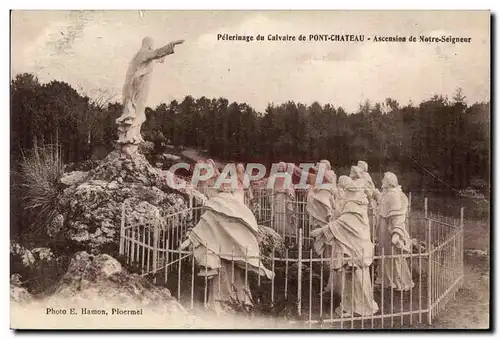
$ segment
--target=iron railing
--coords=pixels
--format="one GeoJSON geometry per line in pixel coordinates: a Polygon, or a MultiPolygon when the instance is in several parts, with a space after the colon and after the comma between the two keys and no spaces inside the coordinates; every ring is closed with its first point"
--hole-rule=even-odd
{"type": "MultiPolygon", "coordinates": [[[[306,192],[298,192],[295,197],[278,195],[285,193],[262,190],[254,193],[254,200],[245,202],[253,211],[260,225],[271,227],[285,239],[285,248],[277,248],[259,258],[275,275],[275,279],[267,280],[243,267],[238,268],[235,263],[248,261],[249,257],[239,257],[231,253],[209,253],[230,258],[232,285],[235,278],[235,267],[244,271],[244,287],[254,299],[254,309],[279,317],[286,317],[291,324],[301,324],[308,327],[375,328],[410,326],[417,322],[431,323],[455,295],[463,281],[463,207],[459,219],[436,215],[428,211],[428,202],[426,198],[423,212],[411,211],[411,194],[408,215],[408,231],[417,244],[411,253],[404,253],[392,248],[391,253],[378,253],[371,257],[373,264],[361,274],[369,274],[371,293],[379,308],[379,312],[368,315],[344,315],[342,308],[340,317],[333,311],[339,302],[355,294],[352,271],[340,270],[336,277],[342,281],[340,296],[331,288],[329,293],[323,292],[331,270],[329,266],[332,259],[317,255],[312,249],[311,228],[306,210],[306,192]],[[383,276],[385,268],[396,269],[392,263],[396,261],[402,264],[407,261],[415,287],[407,291],[397,291],[387,287],[383,278],[380,286],[375,285],[376,267],[383,276]]],[[[157,215],[153,224],[139,224],[135,221],[127,219],[127,203],[124,202],[120,235],[120,254],[126,256],[128,264],[137,268],[143,276],[151,277],[156,284],[166,286],[179,301],[189,307],[209,306],[210,291],[221,290],[211,288],[212,284],[220,283],[198,272],[192,249],[180,250],[180,245],[188,229],[195,226],[203,212],[203,206],[195,206],[191,200],[187,209],[168,215],[157,215]]],[[[345,258],[335,258],[344,264],[345,258]]],[[[354,252],[350,259],[355,259],[354,252]]],[[[344,307],[345,301],[339,307],[344,307]]]]}

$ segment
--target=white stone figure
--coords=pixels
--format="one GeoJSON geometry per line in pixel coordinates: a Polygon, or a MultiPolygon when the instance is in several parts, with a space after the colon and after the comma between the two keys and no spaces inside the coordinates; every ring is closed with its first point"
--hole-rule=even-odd
{"type": "MultiPolygon", "coordinates": [[[[402,191],[401,187],[398,183],[397,177],[394,173],[386,172],[382,181],[382,190],[380,201],[378,208],[378,226],[377,233],[378,244],[377,249],[380,255],[383,247],[385,256],[406,254],[411,253],[413,242],[407,228],[407,220],[408,199],[402,191]]],[[[380,264],[377,268],[377,279],[374,284],[381,285],[384,278],[384,287],[388,288],[392,288],[398,291],[407,291],[414,287],[411,272],[408,265],[407,259],[402,257],[384,259],[384,274],[382,277],[382,269],[380,264]]]]}
{"type": "Polygon", "coordinates": [[[319,168],[319,164],[323,163],[324,164],[326,165],[326,171],[325,176],[327,177],[327,181],[333,185],[333,189],[335,190],[336,189],[337,177],[334,171],[332,170],[330,162],[327,160],[321,160],[317,166],[316,165],[317,169],[316,171],[318,172],[319,168]]]}
{"type": "MultiPolygon", "coordinates": [[[[380,198],[380,193],[377,189],[368,171],[368,165],[366,161],[359,160],[356,167],[355,165],[353,170],[356,174],[355,178],[362,179],[364,182],[365,192],[369,200],[369,208],[368,212],[374,228],[376,227],[376,223],[377,219],[375,215],[376,214],[377,206],[378,199],[380,198]]],[[[373,238],[376,234],[371,234],[373,238]]],[[[373,229],[371,233],[374,233],[373,229]]]]}
{"type": "Polygon", "coordinates": [[[375,206],[377,200],[378,200],[380,193],[375,187],[370,177],[368,182],[367,178],[366,173],[361,167],[357,166],[351,166],[350,178],[355,181],[361,186],[369,201],[370,206],[375,206]]]}
{"type": "Polygon", "coordinates": [[[326,170],[324,176],[326,183],[330,186],[332,193],[333,193],[331,197],[332,205],[335,210],[335,197],[337,194],[337,177],[336,173],[332,170],[330,162],[327,160],[321,160],[316,166],[315,171],[316,169],[316,173],[319,173],[321,164],[325,164],[326,166],[326,170]]]}
{"type": "Polygon", "coordinates": [[[340,305],[335,312],[341,316],[360,315],[367,316],[375,314],[379,308],[373,297],[369,268],[373,261],[373,245],[370,239],[370,230],[366,208],[368,201],[359,183],[342,175],[339,179],[339,187],[343,192],[342,205],[337,218],[318,228],[311,231],[311,235],[315,240],[314,247],[323,251],[325,257],[332,256],[329,284],[327,290],[334,289],[342,296],[340,305]]]}
{"type": "Polygon", "coordinates": [[[361,176],[365,181],[368,186],[372,189],[375,189],[375,185],[369,173],[368,172],[368,166],[367,162],[360,160],[359,162],[358,160],[357,166],[362,169],[362,173],[361,176]]]}
{"type": "MultiPolygon", "coordinates": [[[[206,162],[202,160],[198,161],[198,163],[204,163],[208,164],[211,169],[213,174],[210,178],[203,180],[198,181],[198,190],[202,193],[209,199],[218,194],[219,190],[215,185],[217,180],[220,175],[220,172],[215,163],[212,159],[208,159],[206,162]]],[[[203,176],[207,175],[208,169],[202,169],[200,174],[203,176]]]]}
{"type": "MultiPolygon", "coordinates": [[[[250,286],[247,276],[252,272],[269,279],[274,279],[274,273],[266,268],[260,259],[259,232],[257,221],[249,208],[245,205],[243,195],[243,185],[234,190],[230,185],[222,185],[218,190],[217,194],[211,197],[206,203],[202,216],[194,228],[187,233],[187,238],[181,245],[179,249],[183,250],[192,245],[194,259],[200,267],[199,276],[207,276],[208,307],[213,309],[218,315],[227,315],[228,313],[224,306],[228,302],[238,300],[247,305],[252,305],[250,286]]],[[[208,163],[215,167],[214,162],[209,160],[208,163]]]]}
{"type": "Polygon", "coordinates": [[[126,75],[125,83],[122,90],[123,108],[122,115],[115,121],[118,125],[118,144],[122,144],[122,150],[124,150],[123,146],[132,145],[135,149],[143,140],[141,133],[141,125],[146,121],[145,109],[153,68],[153,61],[162,60],[166,56],[174,53],[174,47],[185,42],[182,40],[177,40],[157,49],[153,49],[153,39],[150,37],[145,37],[142,41],[142,45],[139,51],[135,55],[129,65],[126,75]]]}
{"type": "Polygon", "coordinates": [[[239,163],[236,167],[237,174],[238,178],[238,186],[239,194],[243,193],[243,195],[244,201],[247,206],[250,206],[250,202],[252,201],[253,197],[253,192],[250,186],[250,179],[248,175],[248,173],[246,173],[245,168],[243,164],[239,163]]]}

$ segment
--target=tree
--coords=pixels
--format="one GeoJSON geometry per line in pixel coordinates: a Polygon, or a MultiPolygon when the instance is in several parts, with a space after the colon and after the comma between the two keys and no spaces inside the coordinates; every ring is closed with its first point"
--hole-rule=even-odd
{"type": "MultiPolygon", "coordinates": [[[[226,99],[186,96],[180,103],[175,100],[146,110],[147,119],[143,127],[144,136],[154,140],[207,150],[209,155],[229,161],[260,161],[266,163],[281,161],[300,162],[327,159],[335,166],[348,166],[361,159],[368,161],[372,171],[384,171],[390,168],[401,173],[412,173],[412,179],[404,184],[409,189],[459,189],[467,187],[471,180],[482,179],[489,181],[490,147],[490,103],[467,104],[462,90],[458,88],[450,101],[444,96],[436,95],[418,104],[401,105],[394,99],[388,98],[382,103],[364,101],[356,112],[349,112],[332,104],[321,105],[315,101],[309,105],[292,101],[279,104],[269,104],[264,112],[257,112],[247,103],[230,102],[226,99]]],[[[22,152],[32,146],[35,139],[48,143],[58,138],[63,150],[63,162],[87,159],[89,145],[100,145],[110,152],[116,139],[116,119],[121,115],[122,105],[115,102],[113,93],[99,89],[79,93],[66,83],[58,81],[41,84],[33,74],[19,74],[11,80],[11,155],[14,167],[22,152]]]]}

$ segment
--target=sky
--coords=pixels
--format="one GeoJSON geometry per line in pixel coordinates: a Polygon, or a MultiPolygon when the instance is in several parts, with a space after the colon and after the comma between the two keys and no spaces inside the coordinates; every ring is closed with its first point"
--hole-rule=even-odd
{"type": "Polygon", "coordinates": [[[168,56],[163,64],[155,64],[148,105],[154,107],[160,103],[183,99],[186,95],[227,98],[231,102],[246,102],[260,112],[270,103],[278,104],[291,100],[308,104],[317,101],[321,104],[329,103],[353,112],[366,100],[381,102],[390,97],[404,104],[409,102],[418,103],[436,94],[452,96],[457,87],[461,87],[469,103],[490,100],[490,13],[486,11],[170,11],[132,11],[13,11],[11,19],[11,76],[23,72],[32,72],[44,83],[55,79],[67,82],[88,94],[99,88],[116,93],[119,101],[128,64],[139,48],[143,37],[150,36],[155,40],[155,48],[174,40],[185,39],[185,44],[176,47],[175,54],[168,56]],[[365,34],[365,41],[356,43],[328,42],[251,42],[217,41],[217,33],[234,35],[303,34],[365,34]],[[435,36],[448,35],[471,38],[471,43],[404,43],[372,42],[375,36],[435,36]]]}

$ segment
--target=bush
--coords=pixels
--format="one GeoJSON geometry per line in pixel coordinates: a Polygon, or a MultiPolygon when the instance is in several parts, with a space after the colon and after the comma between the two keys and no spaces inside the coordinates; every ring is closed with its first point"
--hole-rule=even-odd
{"type": "Polygon", "coordinates": [[[63,164],[61,158],[60,151],[57,146],[47,145],[39,147],[35,141],[33,150],[27,154],[23,154],[21,165],[21,181],[20,185],[21,203],[23,209],[29,214],[30,228],[37,230],[48,225],[59,212],[59,197],[63,189],[60,180],[63,174],[63,164]]]}

